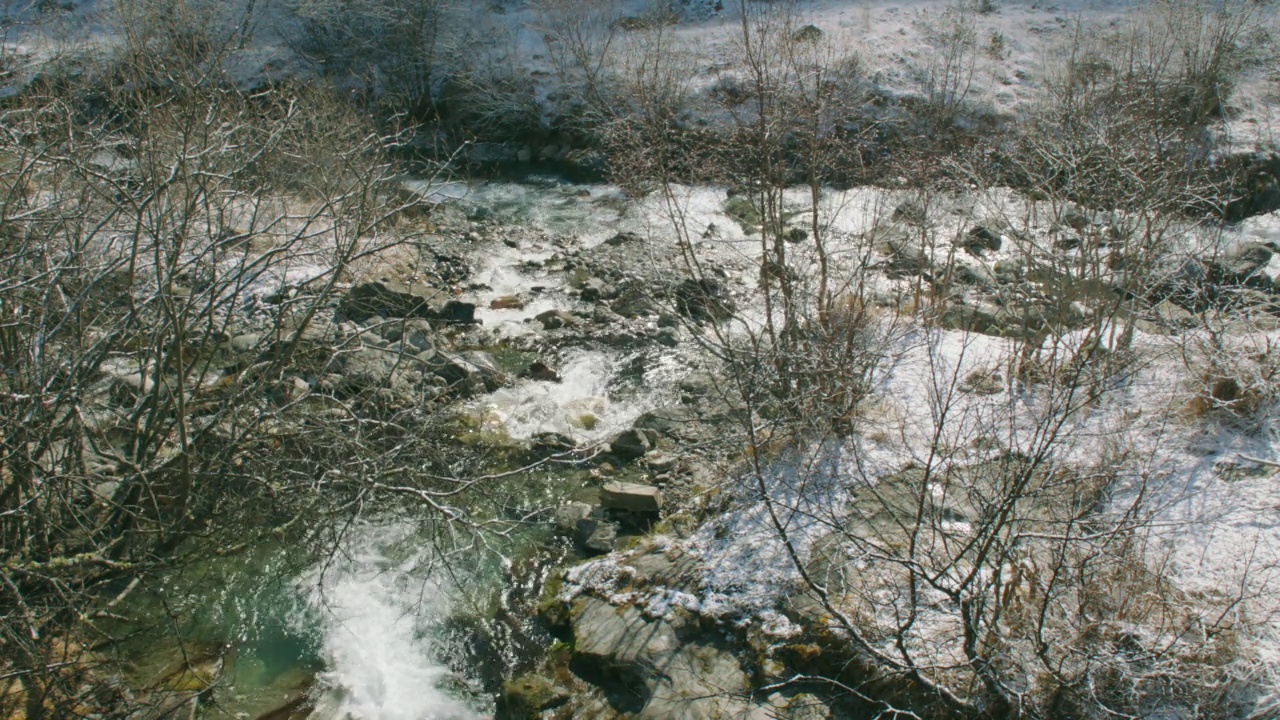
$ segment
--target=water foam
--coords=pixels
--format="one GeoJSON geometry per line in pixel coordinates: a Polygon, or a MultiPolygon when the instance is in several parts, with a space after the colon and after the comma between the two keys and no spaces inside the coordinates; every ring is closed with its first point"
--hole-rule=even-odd
{"type": "Polygon", "coordinates": [[[436,660],[429,634],[431,626],[442,619],[449,604],[442,589],[419,572],[420,558],[395,559],[392,548],[413,545],[412,531],[403,527],[367,526],[349,534],[343,551],[302,579],[311,618],[322,629],[321,654],[328,669],[317,677],[315,716],[321,720],[474,720],[480,716],[438,688],[450,671],[436,660]]]}

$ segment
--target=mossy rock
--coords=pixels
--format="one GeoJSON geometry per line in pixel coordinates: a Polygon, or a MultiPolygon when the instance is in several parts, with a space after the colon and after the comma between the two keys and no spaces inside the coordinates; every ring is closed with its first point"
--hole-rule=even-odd
{"type": "Polygon", "coordinates": [[[568,691],[555,685],[550,679],[533,674],[527,674],[505,682],[497,702],[495,717],[499,720],[529,720],[539,717],[542,712],[565,704],[571,698],[568,691]]]}
{"type": "Polygon", "coordinates": [[[758,208],[746,197],[740,195],[729,198],[724,204],[724,212],[743,226],[744,230],[751,230],[759,228],[762,220],[758,208]]]}

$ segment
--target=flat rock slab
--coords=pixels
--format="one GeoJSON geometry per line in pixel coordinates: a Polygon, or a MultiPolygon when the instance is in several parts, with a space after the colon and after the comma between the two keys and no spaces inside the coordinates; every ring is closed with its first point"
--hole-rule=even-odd
{"type": "Polygon", "coordinates": [[[603,485],[600,496],[601,503],[605,508],[632,512],[649,513],[657,513],[661,511],[662,505],[662,495],[660,490],[653,486],[629,483],[614,482],[603,485]]]}

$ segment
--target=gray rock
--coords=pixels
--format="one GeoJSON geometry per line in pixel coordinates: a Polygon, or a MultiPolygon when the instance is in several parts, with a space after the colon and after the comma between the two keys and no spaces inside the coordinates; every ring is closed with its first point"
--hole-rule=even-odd
{"type": "Polygon", "coordinates": [[[670,327],[665,327],[659,329],[655,336],[655,340],[660,344],[667,347],[676,347],[680,342],[680,334],[677,328],[670,327]]]}
{"type": "Polygon", "coordinates": [[[470,392],[483,391],[491,392],[506,384],[510,380],[498,366],[492,356],[485,352],[471,351],[456,354],[439,351],[428,351],[419,355],[431,372],[445,381],[449,386],[470,392]]]}
{"type": "Polygon", "coordinates": [[[657,441],[658,435],[655,431],[634,428],[621,433],[610,442],[610,452],[619,459],[624,461],[638,459],[653,449],[657,441]]]}
{"type": "Polygon", "coordinates": [[[571,313],[565,310],[557,309],[553,309],[541,313],[535,317],[535,320],[543,325],[544,329],[551,330],[580,325],[582,321],[571,313]]]}
{"type": "Polygon", "coordinates": [[[730,718],[761,720],[775,717],[772,709],[757,704],[750,699],[750,681],[736,658],[730,653],[711,644],[682,641],[671,624],[664,620],[647,618],[634,606],[616,607],[605,601],[588,597],[577,601],[573,614],[574,655],[580,661],[634,678],[633,687],[645,692],[644,705],[632,716],[638,720],[668,720],[672,718],[703,720],[730,718]]]}
{"type": "Polygon", "coordinates": [[[561,454],[573,451],[577,448],[577,443],[569,436],[554,432],[542,432],[532,436],[530,444],[531,451],[536,455],[544,456],[561,454]]]}
{"type": "Polygon", "coordinates": [[[617,293],[615,289],[602,279],[593,277],[585,281],[580,291],[580,297],[583,301],[592,303],[616,297],[617,293]]]}
{"type": "Polygon", "coordinates": [[[987,251],[998,251],[1002,246],[1002,238],[1000,234],[991,229],[984,226],[976,226],[967,233],[963,246],[970,253],[981,256],[987,251]]]}
{"type": "Polygon", "coordinates": [[[630,244],[637,244],[642,242],[642,237],[638,233],[627,231],[621,231],[603,242],[606,245],[615,247],[630,244]]]}
{"type": "Polygon", "coordinates": [[[593,516],[595,507],[590,504],[582,502],[571,502],[557,507],[553,514],[553,522],[558,532],[563,535],[577,535],[579,523],[593,516]]]}
{"type": "Polygon", "coordinates": [[[263,339],[263,335],[258,333],[247,333],[233,336],[228,344],[232,352],[239,353],[248,353],[256,351],[260,346],[263,339]]]}
{"type": "Polygon", "coordinates": [[[656,513],[661,511],[662,505],[662,493],[657,487],[632,483],[615,482],[606,484],[602,487],[600,495],[602,506],[607,509],[644,513],[656,513]]]}
{"type": "Polygon", "coordinates": [[[553,382],[558,383],[562,381],[562,376],[551,367],[540,361],[535,361],[526,369],[521,373],[521,377],[543,382],[553,382]]]}
{"type": "Polygon", "coordinates": [[[895,208],[892,214],[892,220],[912,225],[920,226],[927,223],[927,212],[923,205],[915,202],[909,201],[900,204],[895,208]]]}
{"type": "Polygon", "coordinates": [[[814,43],[820,41],[823,36],[822,30],[814,25],[810,24],[802,27],[793,33],[792,38],[794,42],[801,42],[814,43]]]}
{"type": "Polygon", "coordinates": [[[590,532],[584,534],[581,541],[584,548],[593,552],[602,554],[612,552],[616,545],[619,527],[617,523],[600,520],[596,521],[588,520],[583,522],[589,526],[590,532]]]}
{"type": "Polygon", "coordinates": [[[1062,224],[1079,232],[1086,230],[1091,224],[1090,219],[1080,212],[1075,210],[1067,210],[1061,217],[1062,224]]]}
{"type": "Polygon", "coordinates": [[[404,318],[417,317],[449,323],[472,324],[476,322],[474,304],[458,301],[447,295],[424,285],[417,285],[388,281],[360,283],[349,290],[339,306],[339,312],[348,319],[359,322],[375,316],[404,318]]]}
{"type": "Polygon", "coordinates": [[[657,307],[650,293],[639,285],[629,285],[620,291],[616,300],[611,303],[610,308],[619,315],[628,318],[642,317],[657,314],[657,307]]]}
{"type": "Polygon", "coordinates": [[[735,312],[736,307],[723,283],[709,278],[683,280],[675,289],[676,308],[682,314],[695,320],[717,322],[728,319],[735,312]]]}
{"type": "Polygon", "coordinates": [[[998,334],[999,322],[995,315],[972,306],[964,305],[952,305],[945,310],[939,319],[939,323],[943,328],[994,335],[998,334]]]}

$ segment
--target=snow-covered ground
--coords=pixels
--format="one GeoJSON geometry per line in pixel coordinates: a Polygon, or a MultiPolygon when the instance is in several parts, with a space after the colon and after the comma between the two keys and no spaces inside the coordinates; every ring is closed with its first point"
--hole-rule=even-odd
{"type": "MultiPolygon", "coordinates": [[[[1117,511],[1138,507],[1149,520],[1146,556],[1179,590],[1229,614],[1250,637],[1241,661],[1270,692],[1254,700],[1258,718],[1273,710],[1280,684],[1280,484],[1271,463],[1280,461],[1279,409],[1272,400],[1244,425],[1221,414],[1194,411],[1194,398],[1204,391],[1205,358],[1199,353],[1210,337],[1200,330],[1170,331],[1139,323],[1126,341],[1134,361],[1122,379],[1110,381],[1102,397],[1067,416],[1050,453],[1055,466],[1114,473],[1119,480],[1111,500],[1117,511]]],[[[967,466],[989,461],[1007,449],[1034,452],[1049,421],[1060,413],[1050,392],[1010,378],[1020,347],[1012,340],[953,330],[929,329],[911,323],[888,333],[874,389],[857,432],[846,442],[830,442],[774,467],[767,479],[776,506],[787,509],[790,540],[805,558],[845,520],[858,491],[909,468],[967,466]],[[995,387],[978,394],[957,391],[974,373],[1004,374],[995,387]],[[946,404],[946,421],[939,426],[940,409],[946,404]],[[994,438],[995,445],[974,442],[994,438]]],[[[697,594],[657,587],[635,593],[628,588],[625,554],[582,566],[571,571],[567,593],[587,588],[638,605],[657,617],[683,606],[711,615],[766,625],[785,636],[788,627],[775,612],[781,600],[795,591],[799,577],[754,486],[727,488],[742,501],[685,540],[661,539],[659,544],[704,558],[706,571],[697,594]]],[[[677,188],[679,208],[700,252],[753,288],[759,242],[724,212],[724,190],[712,188],[677,188]]],[[[865,239],[907,195],[869,188],[826,195],[824,214],[834,254],[846,261],[866,251],[865,239]]],[[[974,197],[949,199],[936,216],[937,255],[945,258],[965,226],[990,217],[1035,217],[1024,200],[1000,189],[974,197]]],[[[1272,213],[1226,229],[1188,226],[1175,233],[1185,244],[1169,253],[1208,256],[1245,244],[1280,241],[1280,218],[1272,213]]],[[[1232,356],[1266,362],[1280,338],[1275,322],[1264,322],[1244,333],[1239,326],[1220,338],[1232,356]]],[[[1035,226],[981,261],[957,252],[964,262],[988,265],[1029,253],[1053,253],[1052,217],[1044,214],[1035,226]]],[[[659,246],[673,237],[665,205],[651,197],[607,227],[643,230],[659,246]]],[[[1102,326],[1103,346],[1119,343],[1124,333],[1102,326]]],[[[1083,343],[1083,330],[1061,339],[1063,350],[1083,343]]],[[[941,633],[955,629],[940,612],[934,629],[941,633]]],[[[748,307],[739,320],[751,324],[760,318],[748,307]]],[[[946,529],[963,536],[965,519],[946,529]]],[[[1274,276],[1280,264],[1275,257],[1267,271],[1274,276]]]]}
{"type": "MultiPolygon", "coordinates": [[[[1076,46],[1085,54],[1130,21],[1170,36],[1189,32],[1137,0],[993,0],[989,3],[942,0],[875,2],[868,0],[798,0],[794,3],[750,3],[754,11],[793,8],[792,28],[810,24],[822,31],[823,55],[832,63],[856,55],[865,76],[888,94],[922,95],[930,78],[949,77],[954,89],[979,115],[1013,117],[1040,98],[1048,75],[1060,71],[1063,59],[1076,46]]],[[[601,55],[601,68],[625,67],[630,31],[620,30],[610,37],[609,24],[617,19],[643,17],[663,5],[655,0],[598,0],[592,4],[517,0],[494,4],[448,3],[448,29],[441,43],[457,64],[499,57],[532,86],[546,116],[555,110],[559,79],[547,38],[559,30],[596,37],[588,45],[609,50],[601,55]]],[[[245,43],[236,35],[228,71],[246,86],[315,72],[287,40],[298,32],[290,0],[215,2],[187,0],[205,22],[224,23],[246,32],[245,43]],[[245,6],[253,8],[249,22],[239,20],[245,6]]],[[[107,0],[70,0],[40,11],[41,2],[13,0],[0,10],[9,20],[0,33],[5,49],[19,53],[19,69],[82,44],[109,48],[125,31],[107,0]]],[[[1217,132],[1237,148],[1274,147],[1280,127],[1280,88],[1276,84],[1275,11],[1268,3],[1244,3],[1239,6],[1252,14],[1239,42],[1247,57],[1230,101],[1237,111],[1217,132]]],[[[706,89],[723,77],[741,72],[737,2],[695,2],[679,3],[683,10],[669,53],[684,57],[691,88],[706,89]]]]}

